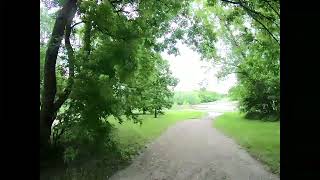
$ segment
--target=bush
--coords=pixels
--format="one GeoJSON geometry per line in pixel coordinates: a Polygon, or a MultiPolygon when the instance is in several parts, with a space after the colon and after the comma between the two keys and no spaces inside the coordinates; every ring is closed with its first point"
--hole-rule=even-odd
{"type": "Polygon", "coordinates": [[[201,103],[212,102],[220,99],[224,96],[215,92],[205,91],[201,91],[197,94],[199,94],[199,96],[201,103]]]}
{"type": "Polygon", "coordinates": [[[199,96],[198,98],[198,94],[195,92],[176,92],[174,96],[174,102],[179,105],[188,104],[194,105],[195,104],[199,104],[201,102],[199,96]]]}
{"type": "Polygon", "coordinates": [[[205,91],[192,91],[190,92],[176,92],[174,96],[174,102],[179,105],[188,104],[192,105],[201,103],[212,102],[220,99],[224,96],[215,92],[205,91]]]}
{"type": "Polygon", "coordinates": [[[243,83],[245,87],[241,92],[240,105],[240,110],[243,112],[247,113],[247,117],[250,118],[251,116],[255,119],[262,119],[266,120],[271,119],[280,119],[280,96],[279,91],[280,93],[279,83],[275,82],[271,85],[265,82],[253,81],[254,82],[249,82],[243,83]]]}
{"type": "Polygon", "coordinates": [[[239,100],[241,99],[241,95],[242,87],[243,86],[237,85],[229,89],[228,93],[228,97],[232,100],[239,100]]]}

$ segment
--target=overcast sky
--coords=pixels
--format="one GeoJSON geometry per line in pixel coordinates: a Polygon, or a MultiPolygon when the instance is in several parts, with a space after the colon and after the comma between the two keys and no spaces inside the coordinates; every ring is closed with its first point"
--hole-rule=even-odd
{"type": "Polygon", "coordinates": [[[227,93],[230,88],[236,83],[236,79],[235,75],[231,75],[223,81],[218,80],[215,75],[218,69],[213,67],[210,63],[206,62],[200,60],[200,55],[182,43],[178,43],[178,47],[180,52],[180,56],[169,55],[166,53],[161,54],[163,58],[169,60],[170,68],[174,76],[179,79],[179,84],[176,86],[175,91],[188,91],[197,90],[200,88],[199,84],[202,80],[207,79],[208,83],[207,90],[210,90],[222,93],[227,93]],[[206,72],[207,68],[202,68],[202,66],[207,67],[212,67],[208,72],[206,72]]]}

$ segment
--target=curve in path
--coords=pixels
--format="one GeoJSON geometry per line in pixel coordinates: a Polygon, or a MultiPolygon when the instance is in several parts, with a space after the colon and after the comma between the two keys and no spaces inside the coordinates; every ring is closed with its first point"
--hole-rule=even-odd
{"type": "Polygon", "coordinates": [[[136,158],[130,166],[111,177],[110,180],[201,180],[278,180],[279,178],[271,173],[267,172],[262,164],[251,157],[246,151],[242,149],[231,139],[223,135],[214,128],[212,128],[212,118],[220,114],[216,113],[201,119],[182,121],[171,127],[168,130],[152,143],[151,143],[145,151],[136,158]]]}

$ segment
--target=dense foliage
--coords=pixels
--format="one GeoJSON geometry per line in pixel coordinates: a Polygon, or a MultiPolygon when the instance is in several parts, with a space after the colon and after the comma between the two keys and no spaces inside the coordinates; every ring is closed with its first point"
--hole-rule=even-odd
{"type": "Polygon", "coordinates": [[[187,92],[181,91],[175,92],[174,99],[174,103],[178,104],[179,105],[188,104],[192,105],[202,103],[213,102],[222,98],[223,96],[223,95],[218,93],[204,90],[200,90],[202,91],[193,91],[187,92]]]}
{"type": "Polygon", "coordinates": [[[203,103],[212,102],[220,99],[225,96],[223,94],[215,93],[217,92],[205,91],[198,91],[199,99],[200,97],[200,102],[203,103]]]}
{"type": "Polygon", "coordinates": [[[197,93],[195,92],[175,92],[174,97],[174,102],[178,105],[188,104],[192,105],[201,103],[200,102],[200,99],[197,93]]]}
{"type": "Polygon", "coordinates": [[[43,1],[46,6],[41,8],[41,34],[40,39],[41,45],[40,50],[41,60],[40,67],[41,79],[40,84],[41,94],[40,142],[45,145],[48,140],[50,145],[59,144],[66,146],[66,159],[74,159],[75,155],[83,153],[89,156],[93,152],[100,154],[92,147],[105,146],[112,146],[112,142],[109,137],[112,128],[106,117],[113,116],[121,122],[125,119],[131,119],[136,122],[140,121],[135,112],[140,111],[149,111],[155,112],[155,116],[164,108],[170,108],[172,104],[173,89],[177,82],[170,72],[167,61],[161,58],[157,47],[161,46],[156,40],[168,31],[168,22],[178,14],[183,12],[183,7],[187,5],[185,1],[174,2],[169,0],[157,1],[122,1],[66,0],[64,1],[43,1]],[[51,9],[57,7],[58,11],[50,14],[47,8],[51,9]]]}
{"type": "Polygon", "coordinates": [[[210,34],[216,38],[215,47],[223,45],[225,49],[226,54],[217,53],[213,50],[203,54],[205,59],[213,59],[214,64],[220,64],[222,67],[219,73],[219,78],[224,78],[233,73],[237,73],[238,83],[238,87],[232,90],[232,96],[240,101],[240,109],[244,112],[248,113],[248,116],[254,115],[257,118],[264,118],[279,119],[280,111],[280,16],[279,1],[253,1],[237,0],[231,1],[227,0],[213,1],[197,1],[198,7],[194,9],[195,17],[199,18],[205,26],[210,26],[215,32],[210,34]]]}
{"type": "Polygon", "coordinates": [[[241,110],[249,115],[255,115],[255,118],[266,118],[270,117],[279,119],[280,109],[280,14],[279,1],[257,1],[235,0],[231,1],[227,0],[219,0],[215,1],[209,0],[197,0],[192,3],[188,14],[184,16],[178,17],[172,22],[176,25],[171,30],[167,42],[170,42],[177,38],[201,54],[202,59],[221,66],[221,70],[218,75],[219,78],[226,78],[229,74],[233,73],[237,74],[238,83],[241,94],[239,98],[241,110]]]}
{"type": "Polygon", "coordinates": [[[231,87],[228,92],[228,97],[232,100],[236,100],[236,101],[241,99],[241,93],[242,89],[243,89],[241,85],[236,85],[232,87],[231,87]]]}

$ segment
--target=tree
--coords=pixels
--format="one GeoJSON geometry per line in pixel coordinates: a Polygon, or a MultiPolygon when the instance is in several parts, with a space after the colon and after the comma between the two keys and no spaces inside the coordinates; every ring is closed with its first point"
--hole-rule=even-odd
{"type": "MultiPolygon", "coordinates": [[[[214,44],[221,43],[226,46],[227,52],[226,56],[216,53],[215,49],[208,46],[195,46],[196,49],[203,54],[204,59],[213,60],[213,64],[222,64],[222,70],[219,74],[221,79],[232,73],[236,73],[241,89],[240,104],[241,110],[249,114],[258,114],[258,118],[267,118],[271,116],[276,119],[279,119],[280,107],[280,87],[279,78],[280,66],[279,68],[280,53],[279,49],[280,41],[279,15],[280,13],[278,1],[255,1],[235,0],[233,1],[225,0],[219,1],[208,1],[208,3],[201,1],[196,2],[203,7],[193,9],[194,14],[194,18],[201,22],[203,28],[208,27],[215,32],[205,31],[200,35],[205,37],[209,36],[216,37],[214,44]],[[208,47],[207,51],[202,47],[208,47]]],[[[189,40],[193,44],[201,43],[207,45],[206,41],[201,41],[197,40],[193,42],[189,40]]]]}
{"type": "Polygon", "coordinates": [[[178,81],[178,80],[172,76],[172,74],[169,69],[169,65],[167,61],[162,60],[160,56],[158,56],[156,63],[156,70],[154,74],[152,82],[148,93],[150,96],[151,102],[150,100],[149,109],[154,109],[154,117],[157,118],[158,113],[162,111],[163,108],[169,108],[172,106],[173,102],[173,95],[174,97],[173,88],[177,85],[178,81]]]}
{"type": "MultiPolygon", "coordinates": [[[[67,25],[70,27],[73,18],[76,12],[76,7],[77,0],[70,0],[65,3],[63,7],[60,11],[56,19],[53,29],[51,37],[49,41],[47,50],[46,52],[44,68],[44,75],[43,94],[41,102],[40,121],[40,144],[43,146],[47,146],[48,143],[50,143],[51,127],[58,109],[60,108],[62,104],[65,100],[69,93],[67,89],[64,95],[60,97],[57,101],[55,101],[56,91],[56,70],[55,68],[58,51],[60,47],[64,32],[66,29],[67,25]]],[[[70,56],[68,59],[71,60],[70,56]]],[[[70,65],[70,69],[72,68],[70,65]]]]}
{"type": "Polygon", "coordinates": [[[157,79],[146,79],[146,84],[152,84],[151,82],[159,82],[162,89],[168,83],[165,75],[156,69],[156,64],[154,59],[158,59],[159,54],[159,44],[156,40],[168,31],[168,24],[176,15],[183,12],[183,7],[189,2],[185,1],[174,2],[169,0],[153,1],[134,1],[130,0],[118,1],[103,1],[85,0],[79,1],[75,0],[53,1],[44,1],[47,7],[56,7],[60,8],[57,13],[50,39],[46,47],[44,62],[43,82],[40,86],[42,90],[40,112],[40,145],[46,147],[52,144],[51,138],[56,142],[59,137],[61,142],[76,142],[76,139],[93,144],[98,144],[98,140],[103,141],[110,131],[111,125],[106,122],[107,117],[113,115],[121,122],[124,117],[135,119],[135,115],[132,110],[151,105],[149,101],[145,101],[143,96],[149,96],[146,89],[142,87],[144,77],[158,74],[157,79]],[[137,95],[133,98],[129,96],[132,92],[137,95]]]}

